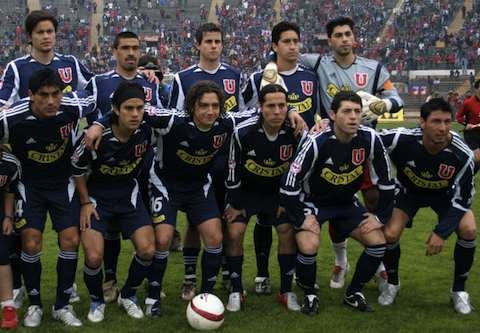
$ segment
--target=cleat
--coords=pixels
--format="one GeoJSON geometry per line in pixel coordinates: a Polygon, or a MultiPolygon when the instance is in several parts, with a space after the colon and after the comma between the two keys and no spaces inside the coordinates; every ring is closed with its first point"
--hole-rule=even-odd
{"type": "Polygon", "coordinates": [[[77,292],[77,285],[75,283],[72,285],[72,289],[69,300],[69,303],[73,303],[80,302],[80,297],[77,292]]]}
{"type": "Polygon", "coordinates": [[[463,291],[454,291],[450,290],[450,298],[451,300],[454,304],[454,308],[457,313],[466,315],[470,313],[474,309],[470,302],[469,296],[467,292],[463,291]]]}
{"type": "Polygon", "coordinates": [[[230,278],[229,280],[223,280],[221,283],[220,289],[225,291],[232,292],[232,286],[230,278]]]}
{"type": "Polygon", "coordinates": [[[292,311],[300,311],[301,307],[298,303],[296,294],[292,292],[287,292],[284,294],[282,294],[278,296],[278,302],[283,305],[288,309],[292,311]]]}
{"type": "Polygon", "coordinates": [[[33,305],[29,306],[24,318],[24,326],[27,327],[38,327],[40,324],[42,319],[43,313],[42,309],[40,306],[36,305],[33,305]]]}
{"type": "Polygon", "coordinates": [[[383,291],[383,287],[388,281],[388,276],[385,270],[380,271],[382,272],[376,273],[375,273],[373,278],[377,285],[379,291],[381,292],[383,291]]]}
{"type": "Polygon", "coordinates": [[[272,293],[272,289],[268,278],[262,277],[256,277],[255,280],[255,290],[257,294],[262,295],[271,295],[272,293]]]}
{"type": "Polygon", "coordinates": [[[234,292],[230,294],[228,304],[226,305],[226,309],[232,312],[237,312],[241,310],[241,306],[243,305],[243,295],[239,292],[234,292]]]}
{"type": "Polygon", "coordinates": [[[161,302],[162,301],[149,298],[147,298],[145,302],[146,304],[145,314],[149,317],[153,319],[157,319],[161,317],[162,313],[161,308],[161,302]]]}
{"type": "Polygon", "coordinates": [[[132,296],[128,298],[122,298],[120,294],[118,297],[117,303],[118,301],[118,306],[124,308],[127,313],[130,316],[137,319],[143,318],[144,315],[138,303],[136,296],[132,296]]]}
{"type": "Polygon", "coordinates": [[[72,306],[71,305],[67,305],[62,308],[55,310],[53,306],[52,309],[52,315],[54,319],[61,322],[67,326],[74,327],[80,327],[83,325],[81,321],[77,318],[72,306]]]}
{"type": "Polygon", "coordinates": [[[392,305],[396,297],[396,296],[400,289],[400,281],[398,285],[394,285],[387,282],[387,283],[384,284],[383,289],[380,296],[378,298],[378,303],[385,306],[392,305]]]}
{"type": "Polygon", "coordinates": [[[13,289],[13,294],[14,306],[16,309],[20,309],[23,305],[24,289],[24,288],[22,285],[21,287],[17,289],[13,289]]]}
{"type": "Polygon", "coordinates": [[[189,281],[187,280],[183,282],[181,295],[180,296],[183,300],[190,301],[195,297],[196,293],[196,286],[195,282],[189,281]]]}
{"type": "Polygon", "coordinates": [[[330,281],[330,287],[336,289],[343,288],[345,284],[345,279],[347,275],[350,270],[350,266],[347,262],[347,265],[343,268],[339,266],[335,266],[333,272],[332,277],[330,281]]]}
{"type": "Polygon", "coordinates": [[[2,320],[1,327],[2,329],[7,328],[12,329],[17,326],[19,322],[18,320],[17,311],[15,307],[13,306],[4,306],[2,310],[2,320]]]}
{"type": "Polygon", "coordinates": [[[119,289],[117,284],[114,280],[110,280],[104,283],[103,282],[102,288],[104,296],[104,299],[105,303],[112,303],[116,301],[114,300],[117,300],[119,293],[119,289]]]}
{"type": "Polygon", "coordinates": [[[87,317],[91,322],[96,323],[100,322],[104,320],[105,310],[105,303],[97,302],[92,302],[90,308],[90,310],[87,316],[87,317]]]}
{"type": "Polygon", "coordinates": [[[304,303],[301,308],[301,312],[307,315],[318,315],[318,299],[316,295],[306,295],[304,299],[304,303]]]}
{"type": "Polygon", "coordinates": [[[364,295],[360,292],[357,292],[352,295],[344,295],[344,302],[345,304],[364,312],[374,312],[375,310],[376,309],[366,302],[364,295]]]}
{"type": "Polygon", "coordinates": [[[166,294],[163,289],[163,286],[160,292],[160,298],[162,299],[166,298],[166,294]]]}

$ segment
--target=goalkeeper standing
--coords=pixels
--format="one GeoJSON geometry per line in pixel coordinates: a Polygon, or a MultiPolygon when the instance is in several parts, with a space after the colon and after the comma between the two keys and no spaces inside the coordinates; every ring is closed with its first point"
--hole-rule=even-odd
{"type": "MultiPolygon", "coordinates": [[[[318,54],[307,54],[298,58],[299,63],[316,71],[319,80],[321,107],[321,115],[328,111],[334,97],[339,91],[348,90],[366,93],[358,93],[362,98],[362,124],[371,123],[380,115],[386,112],[394,113],[399,111],[403,106],[403,102],[389,78],[390,76],[387,70],[377,61],[356,56],[354,52],[354,21],[348,17],[339,17],[328,22],[326,26],[329,45],[333,48],[333,54],[326,57],[318,54]]],[[[349,269],[346,253],[346,240],[338,238],[330,228],[332,243],[335,254],[335,266],[330,284],[332,288],[342,288],[349,269]]],[[[372,183],[367,172],[361,188],[364,199],[365,205],[370,212],[375,212],[378,201],[378,190],[372,183]]],[[[376,274],[377,280],[382,276],[376,274]]]]}

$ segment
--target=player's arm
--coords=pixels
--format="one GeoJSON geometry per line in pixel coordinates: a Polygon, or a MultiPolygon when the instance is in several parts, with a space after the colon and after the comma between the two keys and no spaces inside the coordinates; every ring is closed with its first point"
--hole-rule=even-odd
{"type": "Polygon", "coordinates": [[[81,207],[80,216],[80,223],[79,227],[81,232],[91,228],[90,220],[92,215],[99,221],[99,216],[90,198],[88,190],[86,175],[89,163],[93,157],[91,152],[86,148],[86,144],[82,137],[77,144],[71,161],[72,165],[72,172],[76,186],[76,189],[79,195],[81,207]]]}
{"type": "Polygon", "coordinates": [[[2,86],[0,90],[0,107],[4,107],[6,104],[10,105],[19,100],[18,94],[19,92],[20,83],[19,79],[16,75],[13,66],[14,66],[12,62],[7,65],[2,80],[2,86]]]}
{"type": "Polygon", "coordinates": [[[78,59],[75,59],[77,73],[78,81],[77,88],[76,90],[86,89],[86,87],[88,83],[94,76],[94,74],[87,69],[78,59]]]}
{"type": "Polygon", "coordinates": [[[453,195],[451,201],[451,206],[447,213],[434,228],[433,233],[434,233],[443,239],[447,239],[457,228],[459,222],[470,207],[473,201],[475,192],[474,177],[474,162],[473,153],[466,147],[465,152],[468,157],[465,162],[461,170],[457,173],[453,187],[453,195]]]}
{"type": "Polygon", "coordinates": [[[183,108],[184,103],[184,99],[185,97],[182,90],[181,89],[181,83],[180,78],[178,74],[175,74],[173,82],[170,91],[169,103],[168,107],[177,109],[179,108],[183,108]]]}
{"type": "Polygon", "coordinates": [[[403,108],[404,103],[402,99],[399,95],[398,92],[393,84],[389,79],[390,75],[387,70],[383,65],[380,70],[379,79],[380,85],[377,89],[377,93],[379,93],[380,98],[385,104],[385,110],[383,113],[387,112],[391,113],[395,113],[399,111],[403,108]]]}
{"type": "Polygon", "coordinates": [[[467,125],[466,115],[467,115],[469,107],[469,105],[468,101],[465,101],[461,106],[456,115],[456,121],[465,125],[467,125]]]}
{"type": "Polygon", "coordinates": [[[373,143],[373,154],[370,154],[369,159],[370,176],[373,184],[377,186],[379,193],[379,197],[378,208],[375,215],[378,221],[384,224],[390,220],[393,210],[394,192],[395,188],[393,172],[386,150],[383,145],[383,143],[377,133],[372,130],[371,132],[373,143]]]}
{"type": "Polygon", "coordinates": [[[315,139],[316,136],[308,136],[301,146],[298,152],[286,173],[282,177],[280,184],[280,204],[284,207],[289,218],[293,223],[294,227],[300,229],[306,220],[306,215],[312,215],[311,209],[306,206],[300,199],[303,182],[306,181],[306,177],[311,171],[310,169],[314,164],[317,157],[317,149],[315,139]]]}
{"type": "Polygon", "coordinates": [[[258,90],[260,86],[261,74],[260,72],[251,75],[248,80],[246,85],[242,92],[242,95],[245,103],[245,107],[248,108],[256,108],[258,105],[258,90]]]}

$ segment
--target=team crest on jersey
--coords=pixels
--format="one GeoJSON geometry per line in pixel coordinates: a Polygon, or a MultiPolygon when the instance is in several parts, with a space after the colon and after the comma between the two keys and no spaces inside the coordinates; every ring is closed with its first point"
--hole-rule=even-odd
{"type": "Polygon", "coordinates": [[[363,88],[367,85],[368,81],[368,74],[366,73],[354,73],[355,83],[358,87],[363,88]]]}
{"type": "Polygon", "coordinates": [[[73,78],[72,69],[73,68],[68,67],[66,68],[59,68],[58,71],[63,82],[67,84],[71,82],[73,78]]]}
{"type": "Polygon", "coordinates": [[[62,139],[66,139],[69,135],[71,132],[73,127],[73,123],[70,123],[66,125],[61,127],[60,130],[62,139]]]}
{"type": "Polygon", "coordinates": [[[147,148],[147,142],[146,140],[140,144],[136,145],[135,146],[135,156],[138,157],[142,157],[145,152],[147,148]]]}
{"type": "Polygon", "coordinates": [[[446,165],[444,164],[440,164],[438,174],[440,178],[445,179],[450,179],[454,173],[455,171],[455,167],[446,165]]]}
{"type": "Polygon", "coordinates": [[[293,153],[293,145],[291,144],[289,145],[284,145],[280,146],[280,157],[283,161],[287,161],[288,160],[292,157],[293,153]]]}
{"type": "Polygon", "coordinates": [[[234,94],[236,89],[236,87],[235,80],[231,79],[223,79],[224,91],[228,94],[234,94]]]}
{"type": "Polygon", "coordinates": [[[3,187],[5,185],[7,178],[7,176],[5,175],[0,175],[0,187],[3,187]]]}
{"type": "Polygon", "coordinates": [[[214,148],[220,148],[223,144],[225,141],[227,137],[227,133],[224,133],[220,135],[215,135],[214,138],[214,148]]]}
{"type": "Polygon", "coordinates": [[[151,88],[147,87],[143,87],[145,94],[145,100],[147,101],[151,101],[152,99],[153,93],[151,88]]]}
{"type": "Polygon", "coordinates": [[[363,163],[365,159],[365,149],[363,148],[359,149],[354,149],[352,152],[352,161],[355,165],[359,165],[363,163]]]}
{"type": "Polygon", "coordinates": [[[298,162],[293,162],[290,166],[290,172],[293,174],[297,174],[301,171],[302,167],[300,163],[298,162]]]}
{"type": "Polygon", "coordinates": [[[235,169],[236,165],[236,163],[235,159],[229,159],[228,162],[228,168],[231,169],[235,169]]]}
{"type": "Polygon", "coordinates": [[[311,96],[313,92],[313,82],[311,81],[303,81],[302,79],[301,83],[302,91],[306,96],[311,96]]]}

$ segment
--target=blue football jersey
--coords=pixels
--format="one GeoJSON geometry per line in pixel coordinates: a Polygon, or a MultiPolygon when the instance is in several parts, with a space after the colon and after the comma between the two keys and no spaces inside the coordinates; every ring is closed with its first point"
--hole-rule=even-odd
{"type": "Polygon", "coordinates": [[[70,159],[73,152],[73,147],[80,119],[92,112],[95,108],[94,97],[84,90],[63,94],[60,107],[55,116],[42,121],[34,116],[30,108],[30,100],[26,99],[19,101],[0,114],[1,128],[3,135],[3,142],[10,144],[13,153],[20,160],[22,167],[21,181],[27,184],[48,188],[67,184],[68,179],[71,175],[70,159]]]}
{"type": "Polygon", "coordinates": [[[228,163],[228,173],[226,184],[228,192],[229,200],[235,208],[242,209],[245,198],[245,191],[278,193],[281,178],[284,173],[289,167],[290,161],[296,152],[300,140],[305,137],[307,132],[302,136],[294,136],[294,129],[285,124],[275,139],[268,137],[262,126],[258,124],[259,116],[255,116],[239,124],[235,129],[230,146],[230,151],[228,163]]]}
{"type": "MultiPolygon", "coordinates": [[[[97,75],[91,80],[88,83],[86,90],[90,92],[94,97],[97,103],[97,112],[93,113],[86,118],[90,126],[95,120],[108,112],[112,109],[112,97],[118,86],[121,83],[128,80],[118,74],[114,70],[105,74],[97,75]]],[[[161,108],[163,107],[160,98],[160,88],[155,82],[151,83],[146,80],[141,73],[138,73],[132,80],[142,85],[145,93],[145,104],[161,108]]]]}
{"type": "Polygon", "coordinates": [[[86,148],[84,133],[77,143],[75,149],[72,159],[72,172],[74,176],[81,176],[87,173],[89,186],[100,187],[135,186],[135,179],[139,174],[143,165],[143,159],[148,147],[152,142],[152,133],[151,126],[143,122],[127,142],[121,142],[114,134],[110,126],[104,129],[99,147],[96,151],[91,151],[86,148]]]}
{"type": "MultiPolygon", "coordinates": [[[[315,118],[319,111],[320,105],[318,85],[318,80],[316,74],[311,70],[299,64],[294,70],[279,73],[283,79],[288,89],[287,100],[289,106],[295,108],[300,115],[310,128],[315,124],[315,118]]],[[[248,108],[258,107],[258,97],[263,71],[251,75],[242,93],[247,109],[248,108]]],[[[328,119],[328,115],[324,114],[320,117],[328,119]]]]}
{"type": "Polygon", "coordinates": [[[202,69],[196,65],[190,67],[176,74],[171,88],[170,102],[169,107],[181,110],[184,109],[185,98],[193,85],[198,82],[203,80],[212,81],[218,84],[223,90],[225,94],[225,111],[242,111],[245,107],[241,91],[242,86],[241,77],[242,79],[241,72],[237,69],[226,64],[221,63],[219,67],[214,71],[207,71],[202,69]]]}
{"type": "Polygon", "coordinates": [[[369,167],[372,183],[378,186],[380,194],[379,203],[376,215],[382,223],[386,223],[390,218],[393,207],[394,179],[385,149],[380,139],[374,130],[360,125],[356,134],[350,142],[342,143],[336,137],[332,126],[325,132],[309,136],[303,143],[281,182],[281,197],[289,217],[299,226],[304,222],[304,208],[308,208],[304,201],[312,202],[317,206],[334,206],[352,203],[363,182],[365,168],[369,167]]]}
{"type": "Polygon", "coordinates": [[[7,104],[12,104],[23,98],[28,97],[29,84],[29,79],[33,72],[46,68],[52,68],[58,72],[65,86],[62,92],[67,92],[85,89],[87,82],[94,76],[91,72],[87,70],[81,62],[73,56],[54,53],[54,57],[50,63],[46,64],[39,63],[30,55],[19,58],[8,63],[4,71],[2,88],[0,90],[0,106],[7,104]]]}

